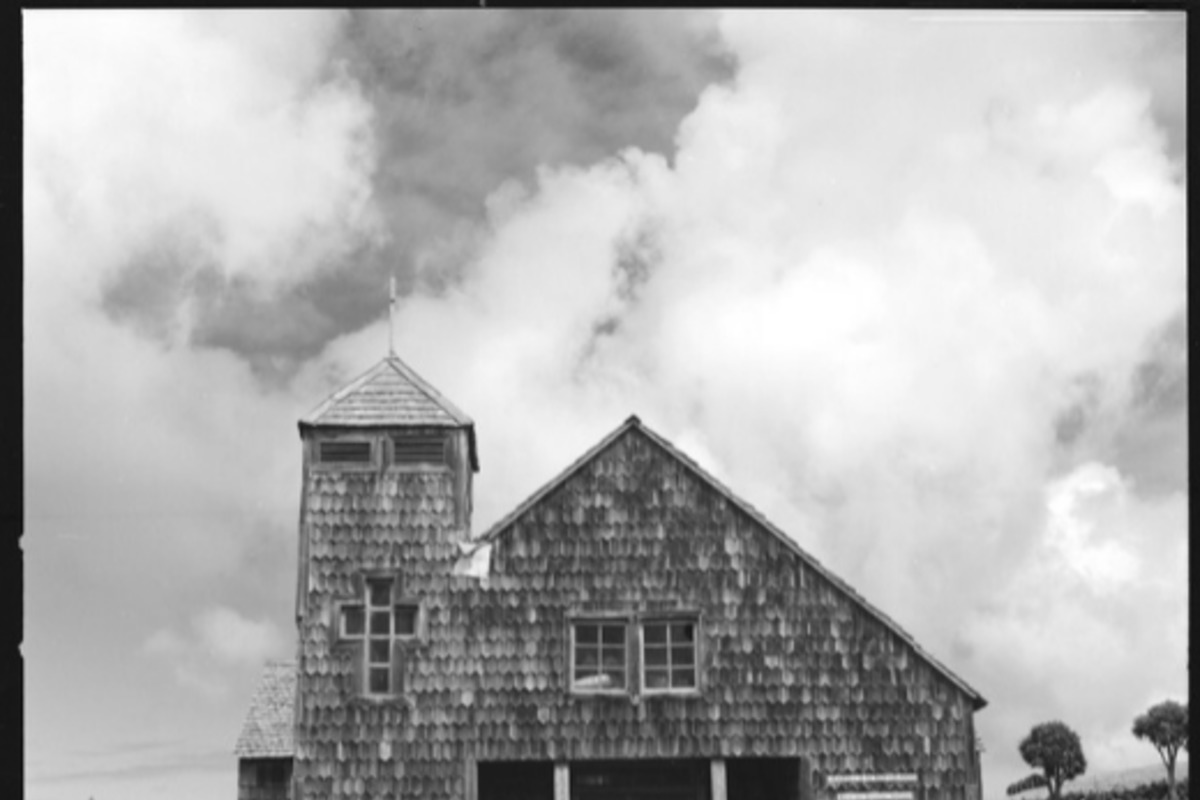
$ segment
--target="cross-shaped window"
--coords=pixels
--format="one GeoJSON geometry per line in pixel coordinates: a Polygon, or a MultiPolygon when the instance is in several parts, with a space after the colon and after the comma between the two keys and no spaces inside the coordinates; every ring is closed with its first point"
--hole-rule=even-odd
{"type": "Polygon", "coordinates": [[[362,662],[356,666],[361,670],[363,693],[369,695],[390,695],[400,692],[396,643],[417,637],[419,618],[419,603],[396,599],[397,581],[393,578],[370,578],[366,581],[364,602],[341,605],[340,638],[362,643],[362,662]]]}

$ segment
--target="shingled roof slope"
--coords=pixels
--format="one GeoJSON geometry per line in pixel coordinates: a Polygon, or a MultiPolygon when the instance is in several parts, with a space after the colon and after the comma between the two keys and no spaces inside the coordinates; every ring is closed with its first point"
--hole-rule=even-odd
{"type": "Polygon", "coordinates": [[[732,504],[753,519],[765,530],[780,540],[791,552],[908,644],[916,654],[968,696],[976,710],[983,708],[988,703],[978,692],[920,646],[913,637],[896,622],[868,601],[847,583],[831,572],[814,557],[801,548],[793,539],[772,523],[749,503],[739,497],[666,439],[645,426],[636,415],[632,415],[615,430],[577,459],[559,475],[550,481],[476,539],[477,545],[494,542],[518,520],[623,436],[636,430],[682,464],[732,504]]]}
{"type": "Polygon", "coordinates": [[[300,421],[302,425],[367,426],[411,425],[450,426],[470,426],[474,423],[398,357],[391,355],[333,394],[300,421]]]}
{"type": "Polygon", "coordinates": [[[260,682],[252,698],[248,713],[234,751],[237,756],[243,758],[288,757],[294,755],[294,705],[296,696],[297,676],[296,663],[291,661],[267,661],[260,682]]]}

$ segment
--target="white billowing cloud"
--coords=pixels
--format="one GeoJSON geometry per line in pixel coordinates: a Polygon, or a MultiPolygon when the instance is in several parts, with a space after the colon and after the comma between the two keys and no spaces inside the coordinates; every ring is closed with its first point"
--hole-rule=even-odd
{"type": "Polygon", "coordinates": [[[1079,731],[1092,767],[1101,771],[1151,761],[1129,732],[1133,717],[1165,696],[1186,700],[1188,647],[1188,503],[1182,494],[1154,500],[1139,499],[1128,482],[1111,466],[1087,462],[1047,486],[1045,528],[1020,569],[1011,572],[1001,591],[969,621],[964,636],[976,653],[982,675],[996,685],[989,698],[997,709],[984,724],[994,748],[1018,741],[1034,723],[1061,717],[1079,731]]]}
{"type": "MultiPolygon", "coordinates": [[[[263,390],[245,363],[226,352],[189,348],[188,280],[175,287],[185,301],[162,345],[111,319],[97,304],[102,291],[144,249],[166,239],[187,251],[175,264],[185,271],[213,265],[229,277],[243,276],[267,290],[312,275],[326,257],[373,230],[368,199],[372,152],[369,106],[353,82],[323,72],[340,17],[334,12],[259,13],[35,12],[25,14],[25,399],[27,531],[47,547],[86,524],[87,533],[61,556],[88,560],[120,587],[128,575],[172,576],[186,584],[199,575],[229,574],[258,529],[290,527],[294,513],[295,420],[304,402],[263,390]]],[[[168,266],[158,265],[164,287],[181,280],[168,266]]]]}
{"type": "MultiPolygon", "coordinates": [[[[1005,24],[963,16],[758,13],[724,16],[723,32],[741,60],[735,84],[709,89],[681,128],[672,162],[631,150],[587,170],[543,171],[527,193],[508,188],[493,201],[493,236],[461,287],[443,296],[409,297],[399,317],[398,351],[477,421],[482,465],[476,519],[484,525],[502,514],[632,412],[677,442],[895,617],[992,701],[980,717],[992,787],[1024,774],[1015,745],[1033,724],[1060,715],[1112,753],[1148,693],[1185,691],[1186,497],[1142,498],[1116,463],[1076,464],[1058,438],[1058,421],[1082,402],[1107,425],[1129,414],[1136,370],[1164,324],[1184,309],[1186,195],[1132,58],[1163,18],[1085,19],[1005,24]]],[[[381,332],[371,328],[330,347],[328,362],[364,364],[378,357],[381,332]]]]}
{"type": "Polygon", "coordinates": [[[280,632],[270,620],[264,619],[255,621],[243,617],[236,611],[220,606],[206,609],[196,618],[195,623],[200,640],[207,652],[224,662],[257,666],[271,656],[284,652],[284,640],[280,632]]]}
{"type": "Polygon", "coordinates": [[[1047,490],[1047,507],[1049,514],[1047,526],[1047,543],[1056,550],[1066,565],[1075,570],[1094,590],[1108,592],[1125,588],[1139,571],[1138,557],[1120,542],[1111,540],[1096,541],[1095,523],[1085,516],[1080,506],[1105,496],[1112,497],[1118,505],[1128,501],[1119,473],[1111,467],[1088,462],[1066,476],[1050,484],[1047,490]]]}
{"type": "Polygon", "coordinates": [[[228,691],[225,670],[231,667],[247,667],[257,669],[267,659],[287,654],[285,637],[270,619],[249,619],[233,609],[218,605],[203,609],[192,617],[189,634],[184,635],[171,628],[163,628],[156,631],[143,642],[142,652],[152,657],[163,659],[171,665],[175,678],[181,685],[214,697],[224,696],[228,691]]]}
{"type": "MultiPolygon", "coordinates": [[[[761,13],[723,15],[722,32],[741,63],[735,84],[709,88],[681,129],[671,161],[630,150],[587,169],[543,169],[535,185],[498,191],[489,206],[492,232],[462,286],[402,303],[396,349],[478,423],[477,528],[499,517],[633,412],[666,435],[896,618],[992,701],[979,717],[991,790],[1022,774],[1015,745],[1034,723],[1061,715],[1107,758],[1137,757],[1124,743],[1133,713],[1185,690],[1187,497],[1142,498],[1119,462],[1073,463],[1055,441],[1057,419],[1082,401],[1116,427],[1130,404],[1131,376],[1153,333],[1185,304],[1185,193],[1136,59],[1162,18],[999,20],[960,15],[761,13]]],[[[373,164],[369,108],[355,84],[321,69],[337,16],[321,12],[283,17],[31,12],[26,18],[25,278],[26,502],[34,572],[55,575],[46,544],[63,535],[61,554],[148,599],[231,574],[263,519],[293,531],[299,459],[293,420],[386,352],[382,324],[336,342],[284,392],[268,393],[232,355],[186,348],[187,323],[162,347],[108,320],[93,305],[102,283],[160,228],[205,254],[223,271],[273,288],[307,276],[357,237],[375,235],[366,186],[373,164]]],[[[164,627],[145,641],[145,653],[170,663],[179,682],[218,697],[223,670],[279,652],[278,625],[213,606],[182,632],[164,627]]]]}
{"type": "Polygon", "coordinates": [[[369,130],[371,109],[351,80],[318,75],[339,18],[330,12],[301,12],[268,18],[252,13],[189,14],[61,11],[25,14],[25,131],[26,197],[33,197],[40,214],[25,221],[28,237],[88,239],[87,260],[54,266],[31,262],[26,271],[33,289],[71,279],[92,285],[130,256],[129,250],[166,231],[192,241],[228,276],[246,275],[269,286],[302,279],[372,227],[368,180],[374,154],[369,130]]]}

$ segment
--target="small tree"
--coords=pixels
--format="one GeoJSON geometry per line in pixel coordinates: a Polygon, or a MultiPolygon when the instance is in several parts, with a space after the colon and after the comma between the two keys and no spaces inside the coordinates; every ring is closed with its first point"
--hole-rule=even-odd
{"type": "Polygon", "coordinates": [[[1139,739],[1149,740],[1157,750],[1166,768],[1169,793],[1168,798],[1174,798],[1176,794],[1175,771],[1177,755],[1180,749],[1188,750],[1188,714],[1187,705],[1168,700],[1151,707],[1135,719],[1132,730],[1134,736],[1139,739]]]}
{"type": "Polygon", "coordinates": [[[1058,800],[1065,782],[1083,774],[1087,767],[1078,735],[1061,721],[1052,721],[1036,725],[1019,745],[1019,751],[1024,760],[1032,767],[1040,769],[1051,800],[1058,800]]]}

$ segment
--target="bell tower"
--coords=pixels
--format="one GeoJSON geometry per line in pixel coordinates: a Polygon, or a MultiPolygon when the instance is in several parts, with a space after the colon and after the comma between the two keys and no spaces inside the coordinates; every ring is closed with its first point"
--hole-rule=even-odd
{"type": "Polygon", "coordinates": [[[338,391],[298,422],[303,451],[297,614],[298,621],[317,609],[305,607],[323,592],[324,566],[337,566],[334,572],[416,569],[423,571],[453,562],[459,553],[458,544],[469,540],[472,505],[472,477],[479,469],[473,422],[395,355],[391,355],[338,391]]]}

